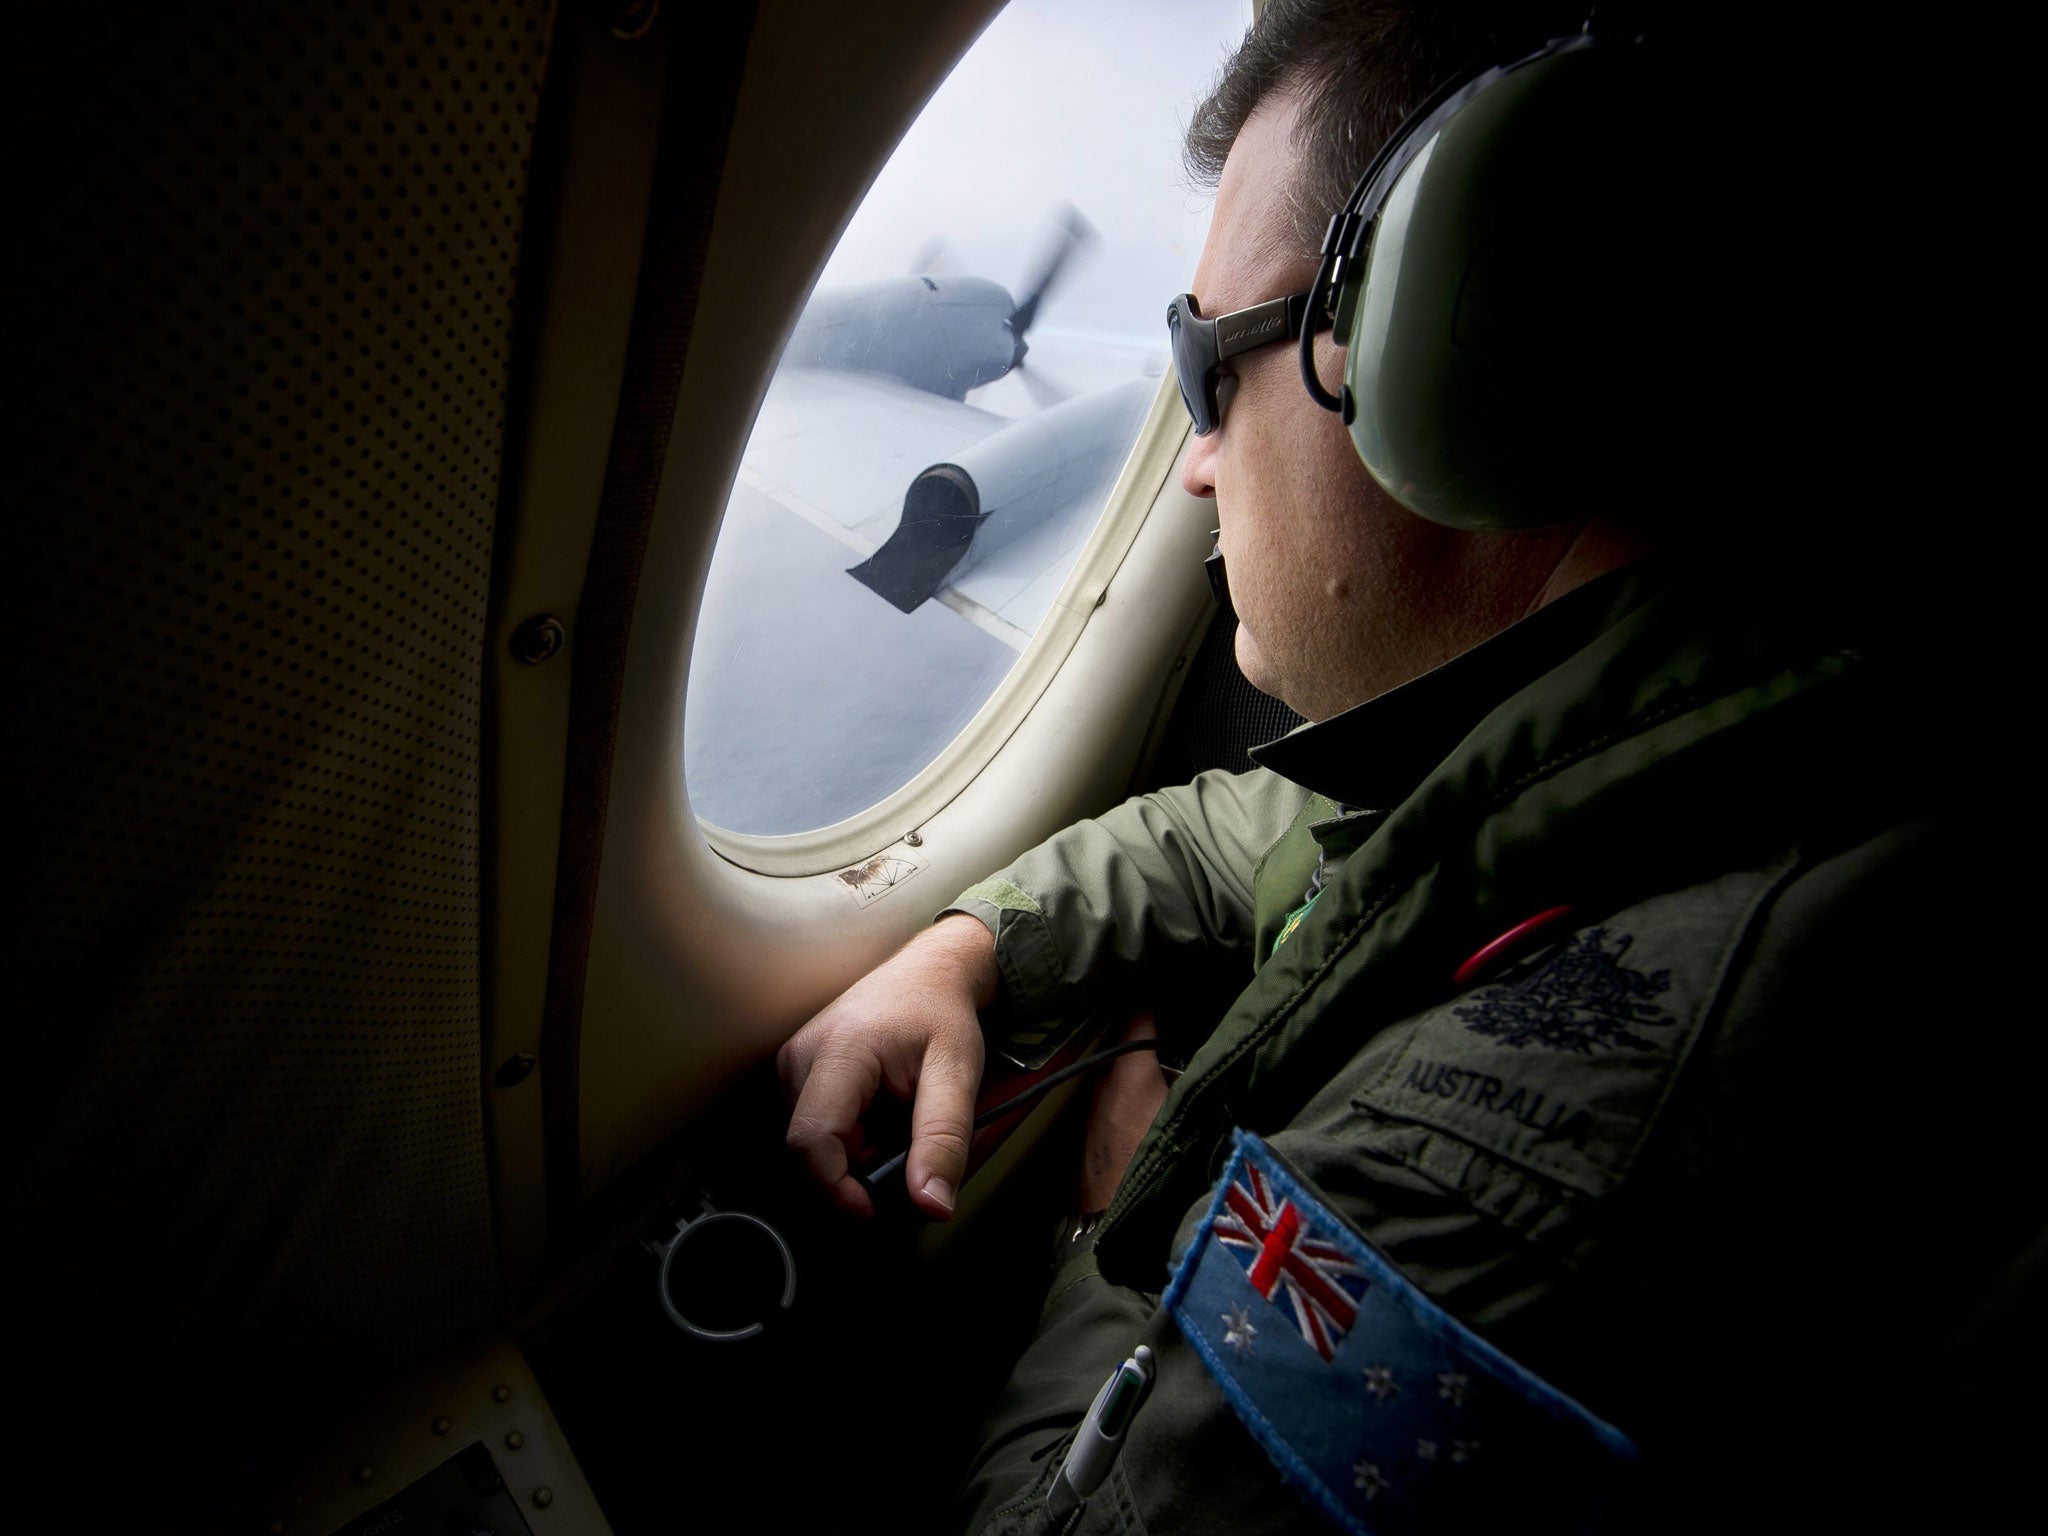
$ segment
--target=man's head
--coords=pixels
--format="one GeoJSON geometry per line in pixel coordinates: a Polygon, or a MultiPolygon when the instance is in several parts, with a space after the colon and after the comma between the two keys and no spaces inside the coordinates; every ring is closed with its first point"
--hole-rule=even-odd
{"type": "MultiPolygon", "coordinates": [[[[1610,539],[1580,522],[1524,533],[1466,533],[1431,524],[1400,507],[1372,481],[1339,418],[1313,404],[1300,380],[1294,347],[1268,345],[1219,365],[1220,426],[1192,441],[1182,479],[1193,494],[1215,497],[1239,625],[1237,658],[1248,679],[1310,719],[1322,719],[1407,681],[1495,634],[1549,598],[1619,561],[1610,539]]],[[[1314,277],[1323,227],[1373,153],[1412,107],[1458,66],[1504,45],[1495,17],[1468,9],[1451,16],[1385,0],[1274,0],[1197,113],[1187,139],[1190,168],[1218,185],[1215,212],[1192,288],[1202,314],[1212,317],[1306,289],[1314,277]]],[[[1332,388],[1341,370],[1340,350],[1326,333],[1315,344],[1323,383],[1332,388]]]]}

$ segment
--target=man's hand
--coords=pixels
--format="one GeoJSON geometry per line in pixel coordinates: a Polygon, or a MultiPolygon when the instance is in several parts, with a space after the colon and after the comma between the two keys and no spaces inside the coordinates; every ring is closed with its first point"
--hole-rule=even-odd
{"type": "MultiPolygon", "coordinates": [[[[1153,1052],[1134,1052],[1117,1058],[1104,1072],[1095,1087],[1087,1128],[1080,1179],[1079,1212],[1090,1213],[1108,1208],[1133,1157],[1168,1096],[1168,1080],[1153,1052]]],[[[1124,1032],[1122,1041],[1156,1038],[1158,1030],[1150,1013],[1139,1013],[1124,1032]]]]}
{"type": "Polygon", "coordinates": [[[849,1173],[850,1157],[862,1147],[860,1120],[880,1087],[912,1101],[912,1144],[905,1170],[906,1186],[917,1206],[936,1219],[948,1219],[966,1166],[975,1102],[986,1056],[976,1010],[993,1001],[999,981],[992,936],[975,916],[955,913],[925,930],[814,1017],[778,1052],[777,1067],[795,1106],[786,1139],[841,1206],[864,1215],[873,1209],[867,1190],[849,1173]]]}

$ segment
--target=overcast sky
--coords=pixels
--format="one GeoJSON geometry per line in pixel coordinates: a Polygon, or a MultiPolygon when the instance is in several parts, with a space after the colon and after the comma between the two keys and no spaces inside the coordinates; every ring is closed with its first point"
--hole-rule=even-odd
{"type": "Polygon", "coordinates": [[[1011,0],[942,85],[880,176],[827,266],[821,287],[904,275],[932,240],[944,242],[934,270],[987,276],[1020,295],[1034,277],[1062,205],[1072,203],[1098,232],[1099,242],[1078,254],[1043,313],[1033,343],[1076,331],[1152,346],[1163,342],[1165,303],[1188,286],[1209,214],[1210,194],[1189,190],[1180,161],[1179,140],[1187,119],[1251,19],[1249,0],[1011,0]]]}

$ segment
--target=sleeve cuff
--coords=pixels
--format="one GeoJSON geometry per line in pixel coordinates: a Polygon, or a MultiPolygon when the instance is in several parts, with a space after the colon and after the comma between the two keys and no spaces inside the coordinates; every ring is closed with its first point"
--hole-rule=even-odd
{"type": "Polygon", "coordinates": [[[963,893],[947,910],[968,913],[978,918],[991,932],[1006,996],[1013,1009],[1021,1016],[1040,1017],[1056,1011],[1065,989],[1062,959],[1054,935],[1037,900],[1006,878],[999,877],[979,883],[963,893]]]}

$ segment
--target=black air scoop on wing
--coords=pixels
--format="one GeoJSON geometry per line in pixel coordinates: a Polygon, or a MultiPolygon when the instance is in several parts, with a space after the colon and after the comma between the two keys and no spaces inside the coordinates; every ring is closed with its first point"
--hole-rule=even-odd
{"type": "Polygon", "coordinates": [[[911,612],[969,569],[1001,557],[1021,539],[1059,527],[1079,514],[1091,519],[1102,503],[1158,386],[1143,376],[1072,398],[1008,425],[918,474],[907,489],[898,526],[870,558],[848,572],[903,612],[911,612]]]}
{"type": "Polygon", "coordinates": [[[978,491],[972,477],[954,464],[938,464],[922,472],[909,486],[898,527],[870,558],[847,572],[905,613],[912,612],[936,593],[968,550],[982,518],[978,491]]]}

